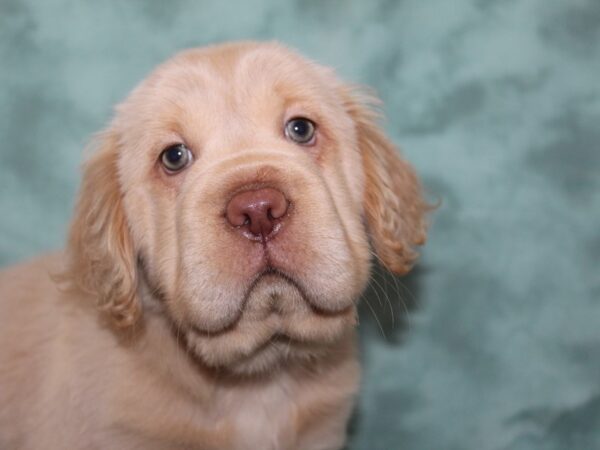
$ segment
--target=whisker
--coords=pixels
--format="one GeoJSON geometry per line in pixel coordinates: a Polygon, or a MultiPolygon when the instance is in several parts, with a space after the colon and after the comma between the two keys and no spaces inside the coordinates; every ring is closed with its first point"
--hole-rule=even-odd
{"type": "MultiPolygon", "coordinates": [[[[389,294],[385,288],[385,286],[382,286],[376,278],[375,275],[378,275],[375,273],[371,280],[377,287],[381,288],[386,303],[389,307],[391,317],[392,327],[393,329],[395,326],[395,319],[394,315],[393,306],[390,299],[390,295],[389,294]]],[[[383,278],[384,285],[386,282],[385,277],[381,277],[383,278]]],[[[375,292],[377,292],[375,288],[375,292]]],[[[382,304],[381,301],[380,304],[382,304]]]]}
{"type": "Polygon", "coordinates": [[[371,311],[381,332],[384,339],[387,340],[387,337],[384,330],[382,325],[375,311],[371,305],[366,297],[363,299],[371,311]]]}
{"type": "MultiPolygon", "coordinates": [[[[393,290],[403,309],[409,332],[412,328],[409,310],[408,306],[403,296],[402,292],[406,293],[410,299],[412,304],[416,303],[414,295],[410,291],[402,282],[399,277],[393,274],[390,274],[394,284],[393,286],[393,290]]],[[[383,262],[379,256],[372,250],[370,252],[373,257],[379,262],[380,267],[385,268],[383,262]]],[[[382,275],[385,283],[386,281],[386,277],[382,275]]],[[[390,310],[392,306],[390,302],[390,310]]]]}

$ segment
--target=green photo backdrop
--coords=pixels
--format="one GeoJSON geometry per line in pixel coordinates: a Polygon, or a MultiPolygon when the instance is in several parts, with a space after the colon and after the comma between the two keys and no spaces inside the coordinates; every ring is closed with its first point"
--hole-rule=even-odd
{"type": "Polygon", "coordinates": [[[448,0],[258,1],[211,2],[190,0],[144,1],[0,0],[0,263],[6,265],[62,245],[74,198],[84,143],[110,119],[112,107],[157,64],[182,48],[235,39],[276,39],[337,70],[342,78],[372,86],[385,101],[386,130],[417,170],[432,197],[443,202],[433,217],[429,240],[416,271],[399,281],[378,273],[361,311],[361,338],[364,381],[350,431],[349,450],[471,450],[599,449],[600,443],[600,4],[598,0],[448,0]]]}

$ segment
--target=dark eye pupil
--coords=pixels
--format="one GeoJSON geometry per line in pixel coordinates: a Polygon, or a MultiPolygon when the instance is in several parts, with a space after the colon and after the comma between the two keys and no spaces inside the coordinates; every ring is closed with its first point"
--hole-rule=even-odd
{"type": "Polygon", "coordinates": [[[305,137],[309,133],[310,129],[310,127],[307,121],[303,120],[296,120],[292,122],[292,130],[297,136],[301,137],[305,137]]]}
{"type": "Polygon", "coordinates": [[[183,158],[184,154],[184,149],[180,146],[174,146],[169,149],[165,152],[165,156],[168,162],[172,164],[177,164],[183,158]]]}

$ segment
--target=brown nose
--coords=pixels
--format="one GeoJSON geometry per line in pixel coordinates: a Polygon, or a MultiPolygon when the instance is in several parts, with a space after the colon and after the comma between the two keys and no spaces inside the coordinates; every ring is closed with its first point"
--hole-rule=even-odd
{"type": "Polygon", "coordinates": [[[226,210],[226,217],[231,225],[241,230],[243,235],[251,239],[264,239],[271,237],[278,232],[281,225],[281,219],[286,213],[288,209],[288,202],[283,193],[278,190],[271,188],[261,188],[263,189],[245,191],[237,194],[229,201],[226,210]]]}

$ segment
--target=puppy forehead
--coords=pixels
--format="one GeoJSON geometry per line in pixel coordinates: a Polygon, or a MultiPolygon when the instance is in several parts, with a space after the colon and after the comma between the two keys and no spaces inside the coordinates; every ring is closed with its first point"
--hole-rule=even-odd
{"type": "Polygon", "coordinates": [[[277,92],[292,87],[300,89],[307,94],[312,90],[320,90],[333,80],[328,79],[326,69],[283,47],[275,44],[240,44],[228,46],[219,46],[212,48],[191,50],[178,55],[165,65],[165,77],[169,77],[171,67],[175,68],[175,79],[182,75],[188,77],[188,82],[181,85],[184,89],[195,81],[203,88],[224,88],[228,97],[236,95],[250,95],[264,89],[277,92]],[[178,71],[179,67],[189,71],[187,75],[178,71]]]}
{"type": "Polygon", "coordinates": [[[202,114],[203,123],[211,129],[219,125],[217,121],[230,113],[237,113],[242,116],[269,114],[290,104],[312,104],[325,108],[337,104],[333,92],[336,81],[332,72],[277,44],[263,44],[245,43],[190,50],[181,53],[157,68],[151,75],[132,95],[122,109],[127,110],[128,104],[132,105],[139,117],[140,109],[147,112],[151,119],[163,116],[176,117],[180,120],[193,119],[202,114]]]}

